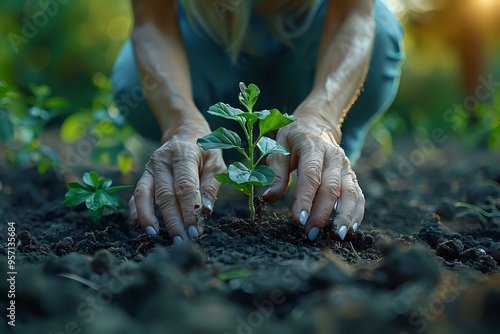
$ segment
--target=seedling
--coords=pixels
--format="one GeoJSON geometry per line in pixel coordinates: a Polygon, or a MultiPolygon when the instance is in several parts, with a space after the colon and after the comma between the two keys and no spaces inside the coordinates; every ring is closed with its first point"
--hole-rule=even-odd
{"type": "Polygon", "coordinates": [[[100,221],[102,217],[105,207],[115,212],[119,207],[119,202],[114,192],[133,187],[133,185],[124,185],[111,187],[112,180],[108,178],[101,178],[95,171],[85,172],[82,178],[82,182],[70,182],[66,184],[68,190],[65,195],[65,199],[62,203],[69,207],[77,206],[85,202],[90,217],[92,221],[100,221]]]}
{"type": "Polygon", "coordinates": [[[208,113],[220,117],[236,121],[241,127],[246,138],[247,146],[242,146],[242,140],[236,132],[221,127],[210,134],[198,139],[197,143],[203,150],[218,149],[236,149],[246,161],[247,165],[240,162],[235,162],[228,166],[227,172],[215,175],[215,177],[219,182],[231,185],[235,188],[249,196],[248,202],[251,220],[255,221],[254,186],[267,186],[274,181],[275,173],[269,166],[259,164],[263,158],[271,154],[280,154],[289,155],[288,151],[274,140],[264,135],[272,131],[282,128],[296,120],[294,116],[283,114],[277,109],[253,111],[253,107],[257,101],[260,90],[256,85],[251,84],[247,87],[244,83],[240,83],[239,102],[246,108],[246,112],[238,108],[234,108],[227,104],[220,102],[210,107],[208,113]],[[255,141],[253,130],[256,123],[258,124],[259,133],[255,141]]]}

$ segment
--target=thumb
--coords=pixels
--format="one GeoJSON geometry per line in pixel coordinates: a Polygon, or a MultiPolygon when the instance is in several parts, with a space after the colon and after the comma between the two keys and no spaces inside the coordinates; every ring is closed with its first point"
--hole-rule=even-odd
{"type": "Polygon", "coordinates": [[[201,172],[200,177],[201,198],[202,208],[204,214],[211,215],[213,211],[214,206],[218,191],[221,184],[213,177],[217,174],[225,172],[227,168],[223,160],[221,154],[217,155],[211,155],[204,164],[204,167],[201,172]]]}

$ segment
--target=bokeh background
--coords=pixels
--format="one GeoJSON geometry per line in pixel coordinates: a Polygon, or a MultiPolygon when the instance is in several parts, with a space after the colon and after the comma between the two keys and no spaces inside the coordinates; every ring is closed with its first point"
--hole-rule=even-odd
{"type": "MultiPolygon", "coordinates": [[[[478,145],[493,150],[500,149],[500,0],[385,0],[386,4],[401,18],[406,30],[405,46],[407,59],[404,64],[400,89],[396,100],[388,113],[374,126],[370,135],[375,138],[386,155],[391,155],[392,144],[397,136],[431,131],[436,128],[440,128],[473,147],[478,145]],[[477,99],[477,89],[488,77],[495,82],[491,96],[477,99]]],[[[97,94],[107,85],[107,80],[118,52],[130,33],[133,23],[130,1],[120,0],[111,1],[95,0],[1,0],[0,5],[0,79],[27,93],[32,85],[48,85],[52,95],[63,97],[67,102],[64,108],[72,112],[91,107],[97,94]]]]}

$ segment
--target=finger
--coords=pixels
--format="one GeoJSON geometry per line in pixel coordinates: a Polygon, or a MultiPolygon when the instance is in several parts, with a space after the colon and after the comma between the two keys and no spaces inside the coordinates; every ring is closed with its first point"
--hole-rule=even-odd
{"type": "Polygon", "coordinates": [[[353,172],[345,169],[344,168],[342,178],[340,199],[338,207],[338,212],[334,220],[335,225],[339,236],[343,241],[348,231],[352,226],[354,213],[358,204],[358,200],[357,183],[354,183],[353,172]]]}
{"type": "Polygon", "coordinates": [[[201,158],[197,151],[184,149],[177,150],[173,155],[172,160],[174,187],[174,193],[179,207],[181,211],[183,224],[188,233],[189,238],[193,239],[202,234],[201,227],[203,219],[201,205],[200,182],[199,175],[201,162],[201,158]]]}
{"type": "MultiPolygon", "coordinates": [[[[145,168],[145,169],[135,188],[134,194],[130,200],[134,199],[134,204],[130,206],[135,208],[138,221],[142,228],[145,229],[150,226],[154,228],[156,220],[154,209],[154,178],[150,170],[149,166],[145,168]]],[[[133,213],[131,210],[131,217],[133,213]]]]}
{"type": "Polygon", "coordinates": [[[356,186],[357,194],[357,203],[352,219],[353,225],[352,223],[352,228],[355,232],[358,229],[363,219],[365,210],[365,198],[363,193],[356,179],[354,181],[357,187],[356,186]]]}
{"type": "Polygon", "coordinates": [[[138,220],[138,215],[135,203],[135,197],[132,195],[128,202],[130,215],[130,219],[133,223],[134,222],[138,220]]]}
{"type": "Polygon", "coordinates": [[[221,155],[217,154],[211,154],[204,163],[204,166],[201,172],[200,177],[201,200],[203,212],[204,214],[211,215],[213,211],[213,207],[221,184],[213,177],[217,174],[222,173],[227,169],[222,159],[221,155]]]}
{"type": "Polygon", "coordinates": [[[182,242],[188,240],[188,237],[184,229],[184,226],[182,218],[182,214],[174,194],[174,182],[172,172],[169,166],[169,161],[164,162],[158,161],[155,165],[154,174],[155,172],[155,200],[157,205],[160,210],[168,232],[172,239],[176,240],[180,237],[182,242]]]}
{"type": "Polygon", "coordinates": [[[327,224],[330,217],[335,208],[340,195],[340,189],[341,169],[337,166],[340,164],[334,164],[332,157],[326,159],[324,168],[322,174],[322,182],[317,192],[306,227],[306,233],[311,241],[315,240],[320,230],[327,224]]]}
{"type": "MultiPolygon", "coordinates": [[[[297,179],[295,189],[295,194],[292,212],[292,217],[294,221],[303,225],[307,223],[308,218],[311,211],[312,202],[322,181],[322,173],[324,158],[324,153],[316,151],[304,149],[301,156],[299,158],[297,169],[297,179]]],[[[313,144],[302,147],[313,147],[313,144]]]]}
{"type": "MultiPolygon", "coordinates": [[[[263,195],[263,199],[268,202],[272,202],[276,201],[282,197],[285,193],[288,188],[289,183],[290,179],[290,171],[291,173],[290,164],[290,155],[276,154],[272,154],[267,157],[266,161],[269,167],[275,171],[275,178],[271,186],[265,191],[263,195]]],[[[287,151],[290,150],[286,147],[287,151]]]]}

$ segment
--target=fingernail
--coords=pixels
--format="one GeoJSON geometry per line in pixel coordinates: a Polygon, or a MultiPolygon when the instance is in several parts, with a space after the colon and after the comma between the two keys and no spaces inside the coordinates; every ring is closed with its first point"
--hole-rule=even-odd
{"type": "Polygon", "coordinates": [[[153,226],[147,226],[145,230],[146,234],[154,235],[158,234],[157,233],[153,226]]]}
{"type": "Polygon", "coordinates": [[[156,233],[158,233],[160,228],[158,220],[157,222],[156,220],[154,224],[153,225],[154,230],[155,228],[156,233]]]}
{"type": "Polygon", "coordinates": [[[198,237],[198,235],[199,235],[197,230],[195,226],[194,227],[193,225],[188,227],[188,235],[190,239],[193,239],[198,237]]]}
{"type": "Polygon", "coordinates": [[[212,202],[207,196],[203,195],[202,198],[202,206],[212,213],[213,211],[213,206],[212,202]]]}
{"type": "Polygon", "coordinates": [[[355,232],[358,228],[359,226],[359,224],[357,222],[355,222],[352,227],[355,232]]]}
{"type": "Polygon", "coordinates": [[[318,235],[320,230],[319,229],[318,227],[312,227],[309,232],[308,235],[308,237],[310,241],[314,241],[318,235]]]}
{"type": "Polygon", "coordinates": [[[271,188],[268,188],[263,194],[262,196],[265,197],[270,194],[271,190],[271,188]]]}
{"type": "Polygon", "coordinates": [[[334,205],[333,212],[334,210],[334,214],[337,212],[338,204],[339,201],[337,200],[334,205]]]}
{"type": "Polygon", "coordinates": [[[175,236],[173,239],[173,243],[174,245],[178,245],[182,243],[183,241],[181,237],[179,236],[175,236]]]}
{"type": "Polygon", "coordinates": [[[304,210],[300,212],[299,216],[299,220],[302,225],[305,225],[307,221],[308,217],[308,213],[304,210]]]}
{"type": "Polygon", "coordinates": [[[341,239],[341,240],[345,240],[344,239],[347,233],[347,227],[343,225],[341,226],[340,226],[338,230],[338,234],[341,239]]]}

